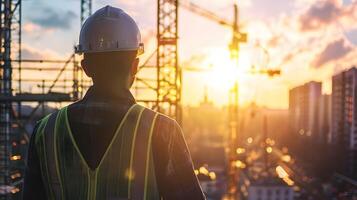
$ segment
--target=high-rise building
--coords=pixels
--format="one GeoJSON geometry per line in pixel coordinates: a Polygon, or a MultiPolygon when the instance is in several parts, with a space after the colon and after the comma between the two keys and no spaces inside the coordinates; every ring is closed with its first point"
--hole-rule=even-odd
{"type": "Polygon", "coordinates": [[[320,82],[311,81],[303,85],[294,88],[289,91],[289,118],[291,130],[294,134],[297,133],[303,136],[309,136],[317,137],[319,134],[318,116],[319,102],[322,94],[321,93],[322,83],[320,82]]]}
{"type": "Polygon", "coordinates": [[[357,108],[357,70],[354,66],[350,69],[342,72],[332,77],[332,126],[331,143],[335,145],[337,154],[336,158],[339,163],[339,171],[342,173],[347,173],[352,176],[357,177],[357,108]]]}
{"type": "Polygon", "coordinates": [[[327,95],[325,94],[321,96],[319,100],[318,111],[318,130],[319,130],[316,140],[317,138],[318,143],[322,144],[326,144],[331,142],[331,128],[332,114],[331,95],[327,95]]]}

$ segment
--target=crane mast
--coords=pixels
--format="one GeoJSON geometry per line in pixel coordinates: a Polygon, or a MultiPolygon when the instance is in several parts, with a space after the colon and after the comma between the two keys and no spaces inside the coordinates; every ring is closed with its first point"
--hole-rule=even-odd
{"type": "MultiPolygon", "coordinates": [[[[239,176],[239,170],[236,166],[235,163],[237,159],[236,149],[238,148],[239,140],[240,140],[238,131],[239,129],[239,120],[238,116],[239,108],[239,89],[238,80],[236,80],[233,86],[229,92],[229,120],[228,151],[228,184],[227,199],[232,200],[238,199],[238,188],[237,188],[239,176]]],[[[195,4],[191,2],[180,2],[180,5],[190,11],[208,19],[214,21],[223,26],[228,27],[232,29],[232,39],[229,45],[230,55],[232,60],[236,62],[236,67],[238,67],[240,44],[247,42],[247,34],[240,32],[239,23],[239,14],[238,5],[234,3],[234,19],[233,23],[226,20],[218,16],[212,12],[208,10],[202,8],[195,4]]]]}

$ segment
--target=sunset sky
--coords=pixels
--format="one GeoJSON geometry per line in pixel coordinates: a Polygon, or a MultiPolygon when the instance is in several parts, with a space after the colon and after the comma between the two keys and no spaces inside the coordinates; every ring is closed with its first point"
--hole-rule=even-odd
{"type": "MultiPolygon", "coordinates": [[[[248,43],[242,44],[239,71],[232,69],[229,57],[228,47],[231,37],[231,30],[181,8],[179,12],[179,52],[181,66],[192,66],[208,70],[201,72],[183,71],[183,103],[194,105],[201,101],[206,86],[209,96],[216,104],[221,105],[227,103],[227,91],[236,78],[240,81],[240,100],[243,105],[253,101],[260,105],[276,108],[288,108],[288,89],[310,80],[323,81],[323,93],[331,93],[331,75],[357,64],[357,0],[248,0],[239,1],[242,30],[248,33],[248,43]],[[269,78],[263,75],[253,75],[248,72],[252,65],[271,68],[281,68],[283,74],[279,77],[269,78]],[[257,44],[267,49],[270,55],[270,61],[267,67],[264,54],[257,44]]],[[[33,0],[23,2],[23,58],[67,58],[73,51],[73,47],[77,42],[80,25],[79,16],[80,7],[79,0],[65,0],[59,1],[33,0]]],[[[94,0],[94,10],[106,5],[110,5],[119,7],[131,14],[140,27],[148,55],[156,47],[156,0],[94,0]]],[[[232,20],[234,0],[192,0],[192,2],[212,11],[226,19],[232,20]]]]}

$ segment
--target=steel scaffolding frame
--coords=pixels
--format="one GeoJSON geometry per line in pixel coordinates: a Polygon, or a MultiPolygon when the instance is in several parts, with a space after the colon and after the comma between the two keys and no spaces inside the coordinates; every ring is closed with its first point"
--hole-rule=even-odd
{"type": "MultiPolygon", "coordinates": [[[[11,96],[12,94],[11,87],[12,89],[12,85],[11,79],[12,73],[10,57],[11,53],[10,51],[11,43],[11,3],[13,3],[9,0],[1,1],[0,7],[1,11],[1,28],[2,32],[1,37],[1,68],[2,72],[1,79],[1,92],[6,96],[11,96]]],[[[1,175],[0,184],[4,187],[10,185],[10,179],[9,174],[10,164],[11,148],[10,144],[11,124],[11,104],[7,103],[1,104],[0,117],[0,129],[1,137],[0,135],[1,155],[0,161],[1,175]]]]}
{"type": "MultiPolygon", "coordinates": [[[[0,53],[0,152],[0,199],[21,199],[21,189],[23,180],[24,160],[23,149],[25,149],[29,141],[29,134],[25,127],[32,121],[36,112],[42,107],[43,114],[45,109],[44,105],[49,102],[69,102],[74,101],[82,96],[84,88],[88,86],[89,82],[84,80],[82,71],[79,66],[74,53],[66,60],[26,60],[22,59],[21,50],[21,33],[22,7],[21,0],[1,0],[0,9],[0,24],[1,28],[0,53]],[[29,79],[23,78],[22,74],[31,71],[45,72],[59,71],[55,78],[51,80],[29,79]],[[42,89],[40,93],[24,93],[22,84],[30,84],[42,89]],[[38,103],[25,118],[22,114],[22,103],[38,103]],[[45,63],[55,65],[62,65],[62,67],[45,67],[31,66],[35,64],[40,65],[45,63]],[[53,92],[53,90],[64,90],[68,93],[63,93],[53,92]],[[31,65],[22,66],[22,63],[31,65]],[[68,74],[72,77],[68,80],[68,74]]],[[[81,22],[91,14],[91,0],[81,0],[81,22]]]]}
{"type": "Polygon", "coordinates": [[[182,124],[181,97],[182,73],[178,63],[178,10],[179,4],[178,0],[157,0],[157,47],[148,57],[148,58],[139,69],[139,70],[134,87],[134,91],[137,97],[137,101],[143,103],[147,106],[157,111],[165,114],[175,119],[182,124]],[[154,65],[149,65],[149,61],[156,56],[156,63],[154,65]]]}
{"type": "Polygon", "coordinates": [[[156,62],[157,70],[156,106],[158,112],[163,112],[176,119],[180,124],[182,120],[181,101],[181,91],[182,75],[181,70],[178,65],[178,45],[177,47],[178,39],[178,0],[158,0],[157,21],[157,58],[156,62]]]}
{"type": "MultiPolygon", "coordinates": [[[[0,27],[1,31],[0,48],[0,92],[4,97],[11,98],[13,95],[13,85],[12,81],[13,71],[13,64],[11,60],[16,57],[21,59],[21,50],[20,52],[21,44],[21,0],[1,0],[0,7],[0,27]]],[[[9,191],[0,197],[0,199],[11,199],[11,193],[15,188],[12,187],[17,184],[11,178],[11,173],[14,166],[13,159],[11,159],[13,154],[11,142],[15,136],[16,128],[14,117],[17,113],[11,102],[5,102],[0,104],[0,175],[1,173],[0,181],[0,186],[2,191],[9,191]]],[[[18,69],[21,70],[21,62],[18,62],[18,69]]]]}

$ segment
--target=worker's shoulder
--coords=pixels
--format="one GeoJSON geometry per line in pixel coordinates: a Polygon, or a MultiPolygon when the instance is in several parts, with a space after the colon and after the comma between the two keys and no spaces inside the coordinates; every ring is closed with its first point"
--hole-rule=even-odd
{"type": "Polygon", "coordinates": [[[163,127],[172,127],[172,126],[176,127],[180,127],[176,120],[166,115],[159,112],[153,110],[142,105],[137,104],[145,109],[145,112],[149,112],[150,113],[154,116],[156,116],[156,120],[155,121],[156,126],[163,127]]]}
{"type": "Polygon", "coordinates": [[[59,111],[55,111],[55,112],[48,114],[44,117],[43,117],[37,121],[36,126],[38,131],[44,128],[46,125],[50,117],[53,113],[57,113],[59,111]]]}
{"type": "Polygon", "coordinates": [[[52,121],[53,119],[55,120],[59,112],[63,110],[67,107],[69,106],[64,106],[66,107],[63,107],[59,109],[49,113],[44,117],[38,120],[37,123],[40,129],[40,127],[43,127],[44,128],[50,119],[50,117],[52,121]]]}
{"type": "MultiPolygon", "coordinates": [[[[44,130],[47,124],[50,117],[53,113],[49,113],[51,114],[48,114],[44,117],[43,117],[37,121],[33,131],[33,135],[32,133],[31,138],[33,138],[36,144],[45,133],[45,131],[44,130]]],[[[59,111],[55,111],[54,113],[58,112],[59,111]]]]}

